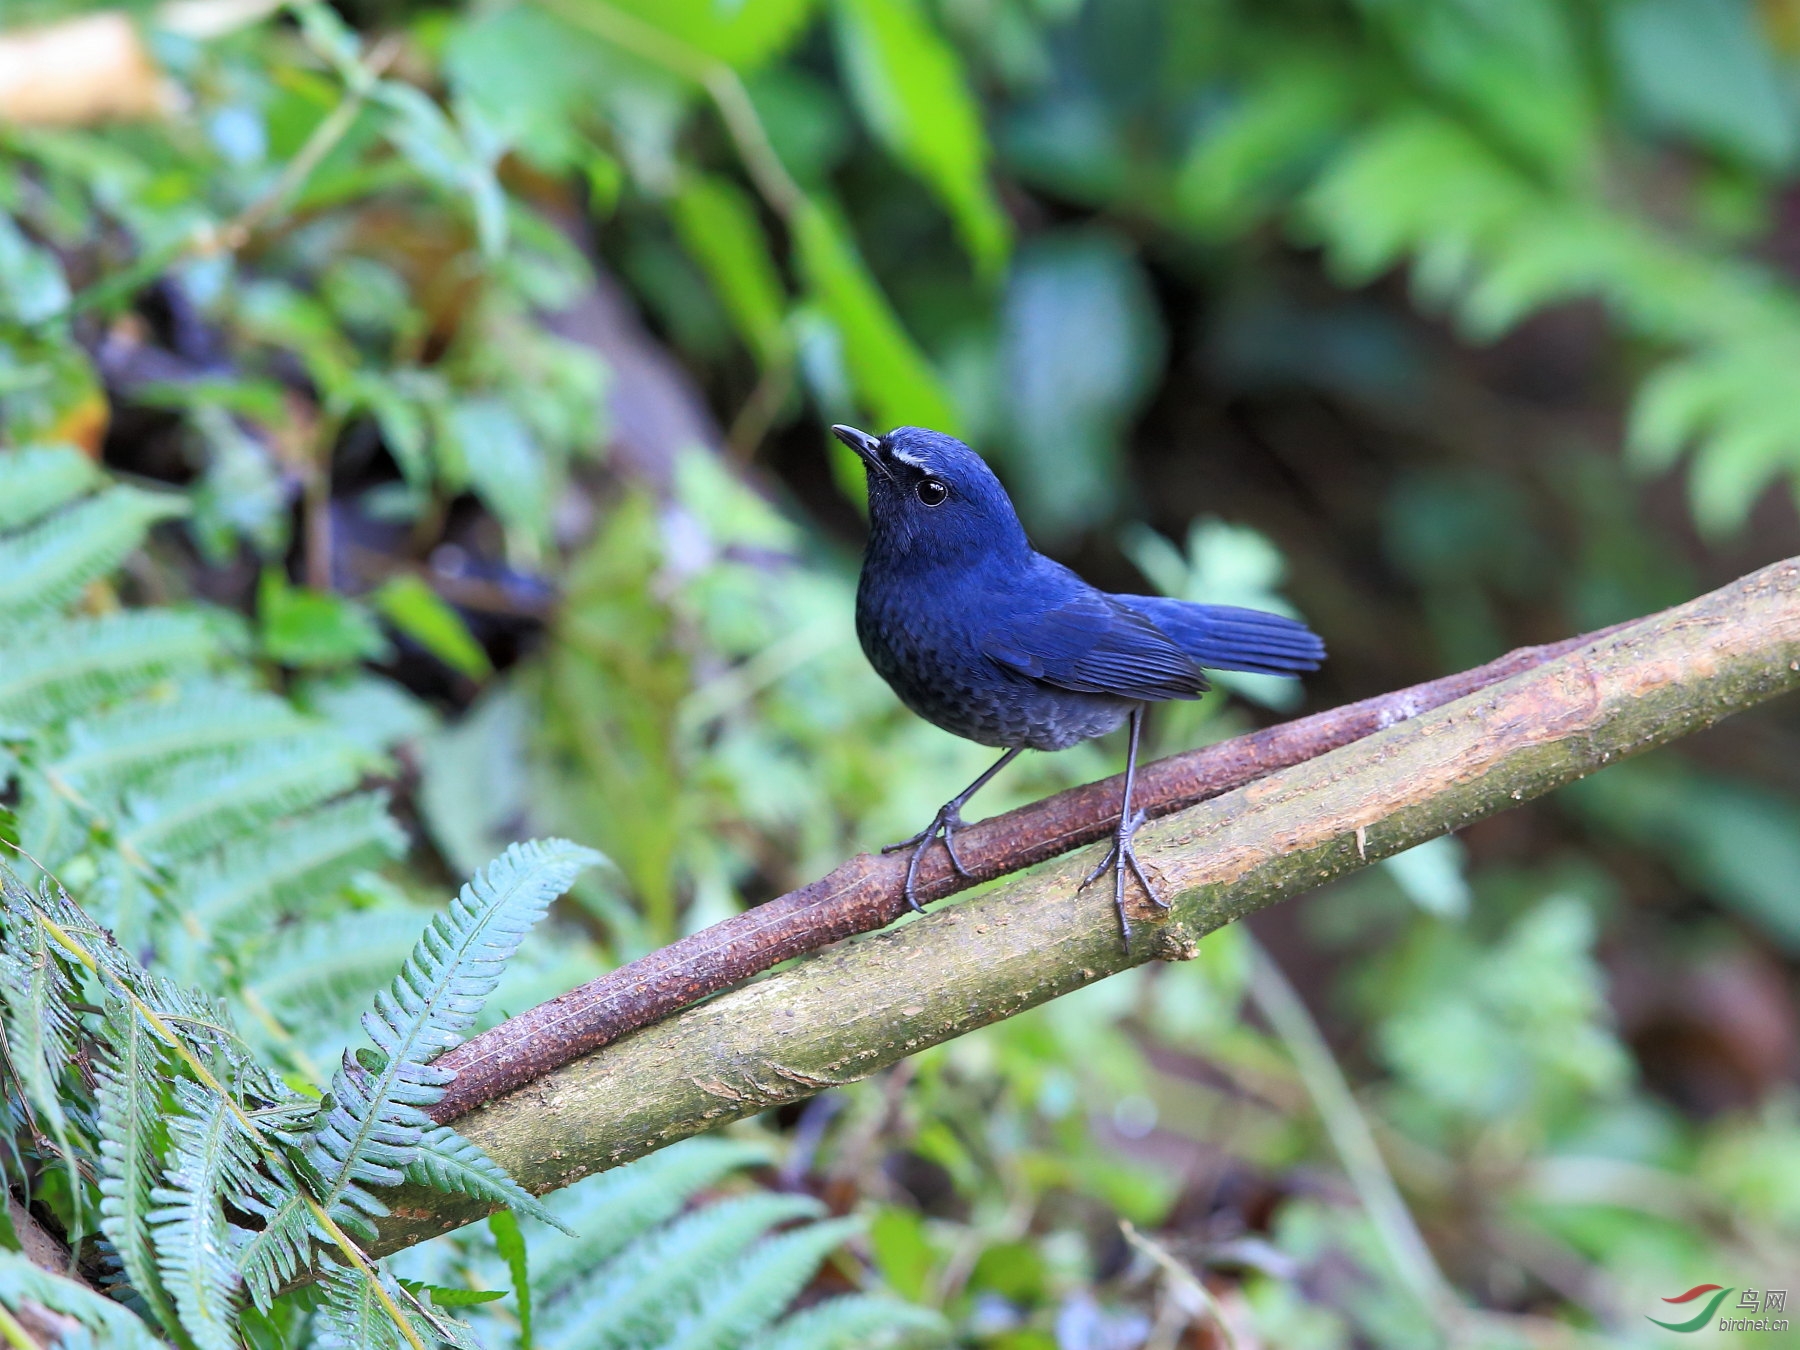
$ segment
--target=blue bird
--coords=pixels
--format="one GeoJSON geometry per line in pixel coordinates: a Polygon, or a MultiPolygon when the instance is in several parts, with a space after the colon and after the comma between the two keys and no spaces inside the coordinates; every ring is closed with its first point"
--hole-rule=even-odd
{"type": "Polygon", "coordinates": [[[1167,908],[1136,860],[1131,841],[1145,814],[1131,808],[1143,713],[1147,703],[1196,698],[1209,688],[1202,668],[1293,675],[1318,668],[1326,653],[1322,641],[1298,621],[1257,610],[1099,591],[1069,569],[1033,550],[1004,487],[974,450],[950,436],[917,427],[899,427],[881,438],[838,424],[831,431],[864,461],[869,492],[870,533],[857,593],[856,628],[865,656],[910,710],[952,734],[1005,750],[998,762],[942,807],[926,830],[885,850],[912,849],[904,883],[907,902],[918,911],[915,884],[920,860],[939,837],[955,869],[968,877],[954,844],[963,805],[1024,749],[1059,750],[1130,723],[1122,811],[1109,854],[1083,883],[1083,889],[1111,866],[1122,939],[1130,940],[1124,899],[1128,870],[1154,905],[1167,908]]]}

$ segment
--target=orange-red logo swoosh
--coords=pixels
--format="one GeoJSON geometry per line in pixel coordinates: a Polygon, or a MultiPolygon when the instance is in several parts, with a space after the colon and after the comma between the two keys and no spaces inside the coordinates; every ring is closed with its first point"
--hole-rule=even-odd
{"type": "Polygon", "coordinates": [[[1665,1303],[1677,1304],[1689,1302],[1703,1294],[1719,1289],[1720,1285],[1708,1283],[1697,1285],[1680,1295],[1662,1299],[1665,1303]]]}

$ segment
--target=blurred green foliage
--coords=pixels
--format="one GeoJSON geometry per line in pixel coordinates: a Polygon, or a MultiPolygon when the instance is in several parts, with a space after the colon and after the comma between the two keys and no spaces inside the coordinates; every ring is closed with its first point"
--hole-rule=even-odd
{"type": "MultiPolygon", "coordinates": [[[[988,758],[907,716],[863,664],[850,624],[858,469],[823,424],[918,422],[967,435],[996,461],[1037,539],[1115,586],[1303,612],[1331,641],[1334,663],[1307,688],[1244,677],[1154,723],[1163,750],[1229,735],[1274,710],[1375,692],[1658,607],[1798,548],[1800,7],[1778,0],[555,0],[250,4],[129,5],[161,114],[0,126],[0,426],[15,485],[0,501],[0,819],[156,966],[235,1000],[256,1048],[318,1085],[419,931],[418,900],[527,835],[567,834],[610,857],[515,962],[492,1007],[515,1010],[911,829],[988,758]]],[[[735,1278],[617,1322],[622,1344],[727,1344],[705,1328],[859,1287],[889,1289],[802,1308],[758,1343],[867,1345],[879,1326],[1001,1348],[1651,1343],[1643,1314],[1696,1282],[1786,1289],[1800,1272],[1795,961],[1800,950],[1800,724],[1781,710],[1405,857],[1205,945],[1198,961],[1121,977],[822,1098],[710,1172],[703,1150],[652,1160],[559,1200],[585,1248],[529,1224],[429,1244],[401,1264],[427,1287],[516,1291],[470,1312],[495,1343],[598,1344],[589,1322],[659,1298],[607,1235],[697,1241],[731,1204],[748,1216],[710,1251],[735,1278]],[[681,1211],[754,1160],[761,1197],[681,1211]],[[1289,970],[1317,1027],[1283,1018],[1266,960],[1289,970]],[[814,1206],[862,1218],[758,1238],[814,1206]]],[[[1092,746],[1019,764],[981,800],[992,811],[1107,771],[1112,750],[1092,746]]],[[[37,0],[5,11],[0,43],[93,6],[37,0]]],[[[304,1344],[304,1314],[258,1343],[304,1344]]]]}

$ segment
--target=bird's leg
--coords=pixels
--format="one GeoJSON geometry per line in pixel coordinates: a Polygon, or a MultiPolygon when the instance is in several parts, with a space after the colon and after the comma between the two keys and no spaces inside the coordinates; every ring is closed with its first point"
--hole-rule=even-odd
{"type": "Polygon", "coordinates": [[[972,876],[957,854],[954,842],[955,831],[965,825],[960,814],[961,807],[1020,753],[1023,747],[1015,747],[1006,751],[1001,758],[961,792],[941,807],[928,827],[917,835],[883,848],[882,853],[891,853],[910,848],[913,852],[908,863],[905,882],[905,899],[914,912],[923,912],[915,893],[916,877],[921,860],[931,843],[941,835],[947,853],[956,872],[966,878],[972,876]]]}
{"type": "Polygon", "coordinates": [[[1128,950],[1131,930],[1124,903],[1125,879],[1128,868],[1152,904],[1163,909],[1169,908],[1148,879],[1135,855],[1132,843],[1133,835],[1146,819],[1144,811],[1132,809],[1132,797],[1144,706],[1137,703],[1130,712],[1128,754],[1121,814],[1111,850],[1083,882],[1080,889],[1084,889],[1111,867],[1114,873],[1115,908],[1119,921],[1122,941],[1128,950]]]}

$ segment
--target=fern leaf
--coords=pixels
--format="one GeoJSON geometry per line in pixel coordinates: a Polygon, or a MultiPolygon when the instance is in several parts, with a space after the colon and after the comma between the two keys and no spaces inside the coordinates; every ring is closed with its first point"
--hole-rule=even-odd
{"type": "Polygon", "coordinates": [[[61,928],[107,975],[143,1003],[205,1057],[221,1052],[237,1067],[248,1070],[255,1068],[225,1006],[200,990],[189,988],[142,968],[108,931],[47,880],[41,893],[30,902],[61,928]]]}
{"type": "Polygon", "coordinates": [[[555,1308],[554,1321],[560,1335],[545,1342],[557,1348],[579,1346],[584,1350],[652,1344],[671,1331],[682,1309],[692,1305],[697,1291],[716,1279],[724,1268],[763,1232],[779,1223],[820,1214],[824,1207],[812,1197],[758,1193],[718,1203],[685,1216],[647,1238],[632,1244],[618,1257],[570,1291],[575,1296],[555,1308]]]}
{"type": "Polygon", "coordinates": [[[151,1196],[156,1169],[161,1100],[160,1085],[165,1068],[161,1048],[142,1021],[122,1001],[112,1000],[101,1032],[107,1053],[97,1059],[100,1226],[116,1254],[126,1278],[164,1330],[172,1331],[180,1325],[159,1280],[151,1239],[151,1196]]]}
{"type": "Polygon", "coordinates": [[[0,633],[0,724],[17,726],[29,732],[56,718],[72,715],[142,688],[170,675],[201,669],[219,656],[233,632],[230,623],[218,615],[196,611],[144,610],[44,623],[25,629],[0,633]]]}
{"type": "Polygon", "coordinates": [[[687,1140],[583,1182],[579,1187],[548,1197],[549,1208],[575,1219],[577,1213],[605,1215],[605,1223],[585,1223],[580,1237],[560,1243],[552,1239],[542,1243],[542,1258],[533,1253],[540,1270],[539,1286],[548,1291],[568,1286],[686,1207],[694,1195],[734,1171],[768,1162],[772,1156],[769,1146],[761,1141],[705,1137],[687,1140]]]}
{"type": "MultiPolygon", "coordinates": [[[[376,1291],[376,1283],[358,1272],[333,1264],[326,1264],[320,1283],[324,1298],[314,1344],[334,1350],[408,1350],[407,1343],[376,1291]]],[[[411,1330],[428,1345],[443,1343],[469,1350],[480,1350],[467,1325],[446,1316],[422,1314],[384,1267],[375,1267],[375,1278],[394,1304],[400,1306],[411,1330]]]]}
{"type": "Polygon", "coordinates": [[[47,759],[45,766],[89,796],[114,794],[150,772],[195,755],[234,750],[298,735],[314,725],[282,698],[215,680],[190,683],[171,701],[136,701],[69,724],[61,751],[47,759]]]}
{"type": "Polygon", "coordinates": [[[239,1350],[233,1330],[240,1279],[231,1257],[232,1249],[222,1201],[256,1201],[263,1188],[253,1177],[257,1161],[223,1098],[186,1080],[175,1081],[177,1107],[168,1121],[173,1155],[162,1182],[151,1193],[158,1207],[151,1216],[159,1270],[164,1284],[174,1300],[181,1326],[201,1350],[239,1350]]]}
{"type": "Polygon", "coordinates": [[[377,1293],[375,1283],[357,1271],[333,1264],[327,1264],[320,1282],[324,1298],[314,1343],[321,1347],[339,1347],[343,1350],[402,1350],[406,1343],[377,1293]]]}
{"type": "Polygon", "coordinates": [[[383,1347],[402,1347],[404,1343],[369,1281],[358,1272],[333,1264],[326,1264],[320,1283],[324,1299],[320,1324],[315,1335],[315,1344],[324,1347],[340,1347],[344,1350],[379,1350],[383,1347]]]}
{"type": "Polygon", "coordinates": [[[758,1341],[758,1350],[868,1350],[873,1346],[897,1341],[941,1343],[949,1338],[949,1323],[936,1311],[878,1295],[850,1295],[832,1298],[783,1320],[773,1333],[758,1341]]]}
{"type": "Polygon", "coordinates": [[[570,1232],[542,1203],[519,1185],[474,1142],[463,1137],[450,1127],[441,1125],[423,1134],[415,1158],[406,1168],[407,1179],[450,1193],[467,1195],[492,1204],[504,1206],[524,1216],[570,1232]]]}
{"type": "Polygon", "coordinates": [[[381,1217],[387,1208],[363,1187],[398,1183],[431,1122],[422,1109],[440,1099],[451,1076],[427,1062],[463,1037],[527,931],[582,868],[599,860],[597,853],[565,841],[553,840],[514,845],[460,891],[444,914],[434,915],[390,991],[380,992],[362,1024],[386,1060],[377,1071],[365,1071],[346,1054],[308,1146],[307,1159],[322,1180],[321,1199],[331,1216],[361,1232],[373,1232],[363,1216],[381,1217]]]}
{"type": "Polygon", "coordinates": [[[292,1194],[283,1198],[267,1217],[264,1226],[247,1240],[237,1254],[237,1267],[252,1299],[258,1308],[267,1312],[277,1292],[314,1264],[313,1240],[315,1233],[309,1208],[300,1194],[292,1194]]]}
{"type": "Polygon", "coordinates": [[[128,795],[119,836],[121,843],[146,857],[167,863],[188,859],[288,814],[317,804],[354,786],[364,766],[360,754],[344,740],[328,735],[307,735],[227,755],[208,756],[181,764],[128,795]]]}
{"type": "Polygon", "coordinates": [[[0,624],[15,624],[62,608],[90,582],[110,573],[143,539],[153,524],[186,513],[185,499],[174,493],[149,493],[127,486],[115,486],[82,500],[8,537],[0,538],[0,624]]]}
{"type": "Polygon", "coordinates": [[[268,914],[286,907],[300,908],[306,899],[332,892],[359,869],[404,852],[405,835],[392,816],[384,793],[363,793],[348,797],[226,846],[183,870],[179,887],[190,913],[207,931],[232,931],[248,913],[268,914]]]}
{"type": "Polygon", "coordinates": [[[0,890],[4,901],[5,931],[0,936],[0,1005],[5,1008],[4,1033],[9,1065],[29,1106],[49,1128],[74,1179],[76,1162],[60,1080],[67,1066],[74,1062],[76,1023],[70,1005],[77,993],[66,969],[35,917],[33,898],[7,869],[0,865],[0,890]]]}
{"type": "Polygon", "coordinates": [[[812,1224],[766,1240],[740,1258],[708,1288],[698,1310],[663,1345],[662,1350],[732,1350],[757,1343],[760,1336],[809,1282],[827,1256],[864,1225],[859,1218],[849,1217],[812,1224]]]}
{"type": "Polygon", "coordinates": [[[95,488],[102,478],[90,460],[72,447],[61,446],[37,446],[0,455],[0,532],[13,530],[63,506],[95,488]]]}
{"type": "MultiPolygon", "coordinates": [[[[19,1252],[0,1249],[0,1306],[14,1310],[29,1301],[74,1320],[97,1336],[83,1343],[103,1346],[108,1350],[166,1350],[166,1346],[132,1313],[121,1305],[78,1282],[43,1271],[19,1252]]],[[[74,1335],[63,1338],[64,1345],[77,1343],[74,1335]]]]}
{"type": "Polygon", "coordinates": [[[371,994],[406,960],[417,940],[421,913],[410,906],[351,911],[295,926],[277,938],[251,968],[247,989],[269,1008],[290,1017],[303,1013],[311,1024],[332,1030],[353,1023],[353,1016],[340,1015],[346,1004],[365,1007],[371,994]]]}
{"type": "MultiPolygon", "coordinates": [[[[181,985],[163,976],[146,972],[136,986],[137,994],[153,1012],[201,1056],[220,1055],[238,1069],[254,1070],[251,1053],[239,1034],[226,1007],[200,990],[181,985]]],[[[259,1076],[254,1073],[239,1082],[240,1090],[249,1082],[256,1082],[259,1076]]]]}

